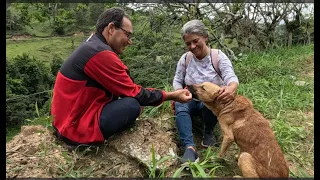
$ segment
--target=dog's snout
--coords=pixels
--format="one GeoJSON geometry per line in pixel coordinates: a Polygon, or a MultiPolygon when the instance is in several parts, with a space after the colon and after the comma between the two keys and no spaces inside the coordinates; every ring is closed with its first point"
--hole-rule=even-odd
{"type": "Polygon", "coordinates": [[[196,94],[196,91],[193,85],[187,85],[188,90],[191,92],[193,98],[196,99],[198,98],[196,94]]]}
{"type": "Polygon", "coordinates": [[[192,85],[187,85],[188,90],[192,93],[195,93],[195,90],[192,85]]]}
{"type": "Polygon", "coordinates": [[[192,89],[193,91],[192,85],[186,85],[189,91],[190,90],[192,89]]]}

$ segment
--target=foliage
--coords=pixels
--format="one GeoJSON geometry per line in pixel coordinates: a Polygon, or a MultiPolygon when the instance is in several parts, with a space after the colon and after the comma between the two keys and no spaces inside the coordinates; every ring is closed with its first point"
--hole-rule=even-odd
{"type": "Polygon", "coordinates": [[[174,156],[167,156],[163,157],[159,160],[156,159],[155,148],[154,150],[154,146],[152,143],[151,151],[152,159],[152,163],[151,165],[147,164],[148,169],[149,173],[149,178],[164,178],[165,170],[166,170],[165,168],[160,172],[162,173],[158,173],[158,167],[158,166],[166,161],[167,161],[174,158],[174,156]],[[157,175],[158,174],[158,177],[157,175]]]}
{"type": "Polygon", "coordinates": [[[50,66],[51,72],[53,76],[56,76],[62,65],[64,61],[64,59],[63,59],[59,56],[54,56],[52,62],[51,60],[50,66]]]}
{"type": "Polygon", "coordinates": [[[54,76],[52,75],[50,67],[45,64],[45,62],[39,60],[26,54],[22,54],[21,56],[19,55],[12,59],[6,60],[6,126],[8,128],[18,127],[25,122],[25,119],[29,118],[33,118],[45,114],[48,115],[48,102],[49,97],[47,91],[52,89],[54,80],[54,76]],[[40,113],[39,115],[39,111],[34,111],[37,109],[41,109],[45,106],[46,109],[44,114],[40,113]]]}
{"type": "Polygon", "coordinates": [[[75,15],[74,11],[72,10],[60,9],[59,8],[58,13],[54,20],[53,26],[52,26],[55,33],[57,33],[59,35],[64,35],[65,33],[65,29],[68,25],[69,26],[75,22],[76,20],[74,19],[75,15]]]}
{"type": "Polygon", "coordinates": [[[176,49],[183,50],[179,30],[185,22],[192,19],[199,19],[203,20],[209,29],[210,33],[209,38],[209,44],[213,46],[221,49],[228,55],[231,60],[237,59],[237,54],[247,51],[260,50],[282,46],[286,46],[293,40],[292,44],[310,44],[313,40],[314,23],[313,22],[313,10],[310,10],[311,5],[286,3],[281,4],[271,3],[245,3],[203,4],[199,3],[183,4],[170,3],[156,4],[137,4],[131,5],[124,3],[34,3],[30,4],[18,3],[12,3],[7,10],[7,20],[6,24],[8,32],[12,33],[16,30],[34,35],[38,33],[32,28],[39,26],[35,24],[51,24],[46,30],[58,35],[70,34],[81,31],[92,31],[99,15],[107,8],[117,6],[125,9],[133,23],[134,28],[136,48],[141,49],[149,49],[153,50],[155,44],[160,43],[165,47],[171,48],[165,44],[177,44],[176,49]],[[284,25],[279,22],[288,20],[291,14],[298,14],[298,20],[290,21],[284,25]],[[294,28],[290,28],[291,24],[295,24],[294,28]],[[286,27],[279,31],[280,26],[286,27]],[[292,36],[291,41],[289,37],[291,32],[292,36]]]}
{"type": "Polygon", "coordinates": [[[31,18],[29,15],[29,10],[28,12],[29,6],[29,4],[21,3],[16,3],[18,4],[14,4],[6,10],[6,29],[10,30],[22,30],[25,26],[30,24],[31,20],[31,18]]]}
{"type": "Polygon", "coordinates": [[[75,9],[75,14],[74,12],[75,18],[75,23],[78,25],[86,25],[88,22],[89,13],[89,9],[87,5],[86,4],[78,3],[77,2],[77,7],[75,9]]]}
{"type": "Polygon", "coordinates": [[[103,4],[99,3],[91,3],[88,5],[89,11],[89,16],[90,24],[93,24],[91,25],[95,24],[100,14],[104,11],[104,7],[103,4]]]}
{"type": "Polygon", "coordinates": [[[190,162],[190,160],[187,164],[183,165],[174,172],[173,177],[174,178],[178,178],[182,176],[182,171],[185,169],[189,169],[193,178],[200,178],[198,177],[205,178],[214,178],[215,176],[215,172],[218,168],[222,168],[224,166],[220,165],[218,156],[217,151],[215,152],[213,152],[211,148],[207,148],[203,153],[203,159],[199,162],[190,162]]]}

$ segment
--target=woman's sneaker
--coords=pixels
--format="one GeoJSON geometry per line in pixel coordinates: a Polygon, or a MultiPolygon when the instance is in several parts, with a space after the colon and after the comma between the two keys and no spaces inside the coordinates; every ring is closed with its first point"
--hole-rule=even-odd
{"type": "Polygon", "coordinates": [[[184,153],[183,156],[180,161],[181,161],[182,165],[185,165],[189,163],[189,161],[193,162],[197,162],[199,161],[198,154],[191,148],[187,148],[184,153]]]}
{"type": "Polygon", "coordinates": [[[203,139],[201,143],[202,146],[205,147],[209,147],[218,146],[218,142],[217,144],[216,139],[214,135],[210,134],[211,135],[207,134],[204,134],[203,139]]]}

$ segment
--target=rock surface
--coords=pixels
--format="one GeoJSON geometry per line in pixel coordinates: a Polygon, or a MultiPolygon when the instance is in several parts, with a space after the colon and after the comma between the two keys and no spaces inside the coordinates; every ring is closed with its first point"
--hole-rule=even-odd
{"type": "MultiPolygon", "coordinates": [[[[172,131],[165,131],[162,129],[157,127],[157,124],[152,121],[146,120],[140,120],[136,122],[136,126],[127,131],[125,131],[119,135],[113,137],[111,141],[109,142],[110,146],[114,147],[117,151],[130,156],[136,159],[140,162],[144,163],[148,165],[152,165],[152,145],[154,146],[154,150],[156,159],[159,160],[167,156],[171,156],[173,157],[177,156],[177,152],[178,148],[174,141],[174,135],[172,131]]],[[[170,159],[157,167],[161,169],[165,167],[169,167],[173,165],[176,161],[174,159],[170,159]]]]}
{"type": "MultiPolygon", "coordinates": [[[[54,177],[146,177],[146,167],[141,167],[141,163],[147,165],[151,165],[152,159],[151,149],[153,144],[157,160],[167,156],[176,156],[178,148],[174,140],[174,135],[173,131],[166,131],[169,129],[159,126],[153,119],[138,120],[135,126],[121,133],[110,138],[107,144],[97,147],[90,148],[80,151],[76,149],[71,151],[60,141],[55,138],[50,130],[42,126],[23,126],[20,133],[13,138],[10,142],[6,143],[6,178],[16,177],[20,178],[33,177],[49,178],[54,177]]],[[[172,166],[177,162],[177,158],[173,158],[159,165],[158,168],[168,167],[172,166]]]]}

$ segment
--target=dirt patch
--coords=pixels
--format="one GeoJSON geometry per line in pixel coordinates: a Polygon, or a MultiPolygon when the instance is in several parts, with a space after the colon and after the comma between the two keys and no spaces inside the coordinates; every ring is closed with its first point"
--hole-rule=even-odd
{"type": "Polygon", "coordinates": [[[13,40],[20,40],[29,39],[33,37],[30,35],[14,35],[10,38],[13,40]]]}
{"type": "Polygon", "coordinates": [[[77,32],[72,35],[74,36],[78,36],[83,37],[84,35],[84,33],[82,32],[77,32]]]}
{"type": "Polygon", "coordinates": [[[66,161],[60,154],[65,151],[60,145],[55,145],[55,140],[48,130],[41,126],[23,126],[20,134],[14,137],[10,142],[6,144],[6,177],[40,177],[47,178],[52,177],[49,172],[53,172],[51,173],[54,174],[59,170],[56,164],[66,165],[66,161]],[[35,168],[40,167],[42,168],[35,168]]]}
{"type": "Polygon", "coordinates": [[[301,72],[301,76],[310,77],[312,77],[313,79],[314,75],[314,55],[311,56],[306,58],[304,62],[303,61],[304,65],[302,67],[301,72]]]}
{"type": "Polygon", "coordinates": [[[178,148],[175,142],[175,133],[167,129],[172,129],[170,121],[164,120],[161,127],[155,123],[156,119],[143,119],[136,122],[132,128],[127,130],[108,139],[107,143],[97,147],[79,147],[71,150],[62,142],[57,139],[50,130],[41,126],[23,126],[19,134],[6,144],[6,152],[7,158],[6,175],[8,178],[16,177],[20,178],[31,177],[43,178],[58,177],[147,177],[147,165],[152,165],[152,156],[151,149],[153,144],[155,155],[157,161],[166,156],[173,156],[174,158],[166,161],[158,166],[160,171],[163,167],[174,170],[178,165],[178,160],[176,157],[178,153],[178,148]]]}
{"type": "Polygon", "coordinates": [[[23,126],[20,133],[9,142],[6,145],[6,177],[11,178],[15,177],[20,178],[32,177],[37,178],[66,177],[145,177],[146,175],[145,169],[141,167],[141,164],[129,157],[123,154],[118,152],[107,144],[97,147],[89,147],[84,150],[77,149],[72,151],[69,151],[65,144],[56,139],[48,129],[40,125],[38,126],[23,126]]]}

